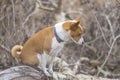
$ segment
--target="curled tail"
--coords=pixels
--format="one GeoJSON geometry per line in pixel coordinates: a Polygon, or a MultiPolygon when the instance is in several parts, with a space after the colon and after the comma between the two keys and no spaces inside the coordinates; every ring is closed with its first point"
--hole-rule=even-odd
{"type": "Polygon", "coordinates": [[[18,58],[19,60],[21,52],[21,51],[23,47],[24,46],[18,45],[16,45],[12,48],[11,53],[14,58],[18,58]]]}

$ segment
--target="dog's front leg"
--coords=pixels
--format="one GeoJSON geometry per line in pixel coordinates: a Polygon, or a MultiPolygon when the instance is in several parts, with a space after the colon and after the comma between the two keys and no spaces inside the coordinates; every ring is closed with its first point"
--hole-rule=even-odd
{"type": "Polygon", "coordinates": [[[57,46],[57,47],[52,49],[50,53],[51,58],[48,70],[49,70],[50,73],[53,74],[53,63],[55,58],[62,49],[61,46],[57,46]]]}
{"type": "Polygon", "coordinates": [[[46,66],[48,57],[48,53],[47,55],[45,52],[42,54],[38,54],[37,56],[40,62],[40,66],[39,64],[38,68],[42,69],[45,75],[50,77],[51,76],[52,76],[47,70],[46,66]]]}

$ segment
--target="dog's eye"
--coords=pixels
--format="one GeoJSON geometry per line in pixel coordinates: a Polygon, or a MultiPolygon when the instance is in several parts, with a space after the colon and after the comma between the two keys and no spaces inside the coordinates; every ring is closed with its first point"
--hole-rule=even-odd
{"type": "Polygon", "coordinates": [[[81,35],[81,33],[80,31],[77,35],[79,35],[77,36],[81,35]]]}
{"type": "Polygon", "coordinates": [[[77,34],[77,36],[81,35],[79,34],[81,33],[77,34]]]}

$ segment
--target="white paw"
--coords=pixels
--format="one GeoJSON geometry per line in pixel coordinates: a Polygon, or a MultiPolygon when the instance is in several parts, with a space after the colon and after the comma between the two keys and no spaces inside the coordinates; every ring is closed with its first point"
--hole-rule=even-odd
{"type": "Polygon", "coordinates": [[[53,69],[49,69],[49,73],[52,74],[53,74],[53,69]]]}
{"type": "Polygon", "coordinates": [[[52,76],[48,71],[44,71],[44,73],[46,76],[51,77],[52,76]]]}

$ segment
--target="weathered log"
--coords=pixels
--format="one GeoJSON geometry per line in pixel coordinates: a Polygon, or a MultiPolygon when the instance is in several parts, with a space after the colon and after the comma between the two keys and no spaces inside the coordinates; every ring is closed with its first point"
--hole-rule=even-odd
{"type": "Polygon", "coordinates": [[[11,80],[11,79],[15,80],[19,80],[23,79],[24,80],[29,80],[27,79],[32,80],[42,79],[44,76],[42,72],[42,71],[35,70],[35,69],[29,66],[27,66],[23,65],[25,66],[20,66],[12,67],[3,71],[0,72],[0,80],[11,80]]]}
{"type": "Polygon", "coordinates": [[[24,66],[18,66],[12,67],[8,69],[4,70],[0,72],[0,80],[48,80],[46,79],[53,80],[120,80],[118,79],[110,79],[97,77],[88,75],[80,74],[75,74],[76,69],[75,69],[77,66],[76,64],[74,67],[74,69],[73,69],[69,68],[69,65],[64,61],[59,58],[56,58],[54,62],[55,63],[54,67],[54,71],[56,72],[54,72],[52,77],[50,78],[51,77],[46,77],[42,71],[41,70],[37,71],[39,70],[33,68],[32,67],[23,65],[24,66]]]}

